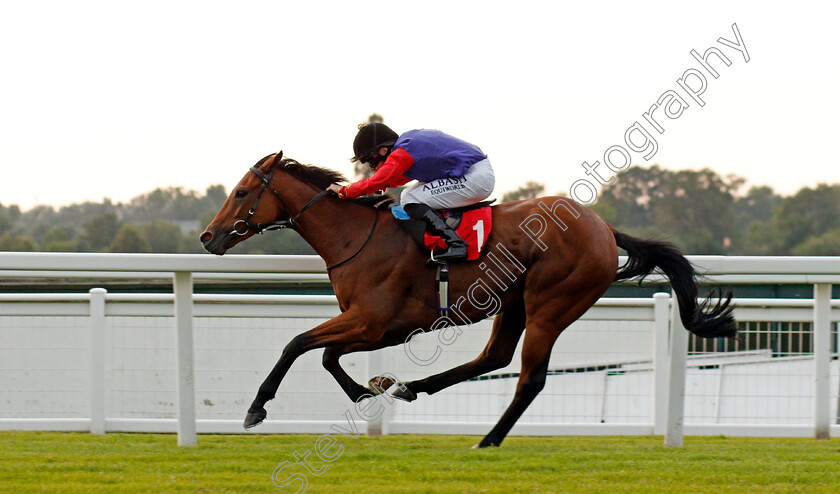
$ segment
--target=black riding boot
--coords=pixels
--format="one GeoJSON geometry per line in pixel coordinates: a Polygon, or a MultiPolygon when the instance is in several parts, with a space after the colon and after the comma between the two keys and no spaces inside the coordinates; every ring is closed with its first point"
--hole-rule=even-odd
{"type": "Polygon", "coordinates": [[[456,261],[466,259],[467,255],[466,242],[458,236],[452,228],[428,205],[417,203],[405,204],[403,208],[410,217],[417,220],[423,220],[426,224],[426,230],[431,234],[442,237],[448,247],[446,250],[439,254],[434,255],[435,260],[444,261],[456,261]]]}

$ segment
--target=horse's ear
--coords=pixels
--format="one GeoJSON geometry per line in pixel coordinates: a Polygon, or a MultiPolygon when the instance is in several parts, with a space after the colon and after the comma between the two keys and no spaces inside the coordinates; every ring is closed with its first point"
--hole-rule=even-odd
{"type": "Polygon", "coordinates": [[[282,150],[275,154],[275,155],[269,166],[267,167],[266,171],[269,171],[276,168],[282,161],[283,156],[283,152],[282,150]]]}
{"type": "Polygon", "coordinates": [[[276,168],[280,164],[282,160],[283,153],[282,151],[269,155],[264,158],[259,166],[262,172],[267,173],[276,168]]]}

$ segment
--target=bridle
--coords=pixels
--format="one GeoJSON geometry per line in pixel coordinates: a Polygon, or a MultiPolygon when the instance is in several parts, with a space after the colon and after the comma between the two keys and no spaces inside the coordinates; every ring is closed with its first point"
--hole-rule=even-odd
{"type": "Polygon", "coordinates": [[[282,197],[275,189],[269,187],[274,174],[274,169],[267,175],[261,172],[255,165],[249,168],[261,181],[261,186],[256,198],[252,206],[244,219],[237,220],[233,226],[233,230],[228,234],[241,236],[246,235],[252,228],[256,234],[261,234],[265,231],[269,231],[287,228],[295,228],[297,219],[310,207],[326,195],[334,194],[328,190],[322,191],[305,204],[297,214],[292,216],[282,197]],[[266,189],[270,190],[279,200],[284,211],[289,217],[285,219],[279,220],[273,222],[252,224],[248,222],[256,210],[262,195],[266,189]],[[244,225],[244,230],[240,231],[239,225],[244,225]]]}
{"type": "MultiPolygon", "coordinates": [[[[262,181],[261,186],[256,198],[245,218],[236,221],[229,235],[243,236],[253,229],[257,235],[266,231],[270,231],[288,228],[297,229],[297,219],[309,208],[325,196],[329,195],[336,196],[334,192],[327,190],[321,191],[304,205],[295,215],[291,214],[282,197],[274,188],[269,188],[274,175],[274,169],[266,175],[257,166],[253,166],[249,169],[262,181]],[[277,197],[288,218],[266,223],[248,223],[257,209],[261,196],[268,189],[277,197]],[[245,227],[240,231],[239,224],[245,227]]],[[[384,201],[374,206],[374,217],[372,226],[364,242],[354,254],[342,261],[326,268],[328,271],[349,262],[357,256],[371,240],[378,221],[378,208],[384,201]]]]}

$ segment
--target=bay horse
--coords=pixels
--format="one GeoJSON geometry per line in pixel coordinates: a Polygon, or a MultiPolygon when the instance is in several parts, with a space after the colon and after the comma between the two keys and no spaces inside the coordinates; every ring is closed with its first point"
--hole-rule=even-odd
{"type": "Polygon", "coordinates": [[[588,310],[614,281],[645,276],[657,269],[666,274],[677,297],[682,324],[691,332],[705,338],[734,336],[737,331],[730,294],[712,305],[711,296],[698,305],[696,275],[690,262],[670,243],[635,238],[617,231],[589,209],[563,197],[548,197],[504,203],[492,207],[492,231],[479,260],[452,264],[449,279],[452,320],[442,322],[438,316],[434,288],[436,269],[425,266],[426,255],[382,203],[382,196],[369,196],[351,200],[341,200],[324,191],[330,184],[346,180],[338,172],[282,158],[282,152],[264,157],[244,175],[199,239],[207,251],[219,255],[262,230],[284,227],[295,229],[325,261],[341,314],[293,338],[261,386],[243,421],[247,430],[266,419],[265,403],[274,398],[281,382],[294,361],[305,352],[323,347],[323,365],[353,402],[381,392],[382,386],[366,387],[354,381],[343,369],[338,360],[345,354],[401,344],[417,332],[440,329],[454,323],[466,324],[496,315],[488,342],[476,359],[424,379],[401,383],[392,395],[410,402],[423,392],[428,394],[509,365],[522,334],[521,370],[513,400],[494,427],[477,446],[498,446],[545,385],[550,353],[559,334],[588,310]],[[617,247],[627,250],[628,262],[619,269],[617,247]]]}

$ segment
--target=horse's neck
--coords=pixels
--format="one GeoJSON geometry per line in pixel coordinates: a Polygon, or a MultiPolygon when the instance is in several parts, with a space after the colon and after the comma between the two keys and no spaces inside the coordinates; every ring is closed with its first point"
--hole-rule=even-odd
{"type": "MultiPolygon", "coordinates": [[[[362,240],[358,239],[367,235],[373,220],[374,210],[351,203],[324,197],[304,212],[296,221],[297,226],[296,230],[307,243],[324,259],[328,266],[336,264],[351,256],[362,240]]],[[[310,186],[302,183],[296,187],[284,188],[284,199],[291,215],[297,214],[319,192],[310,186]]]]}

